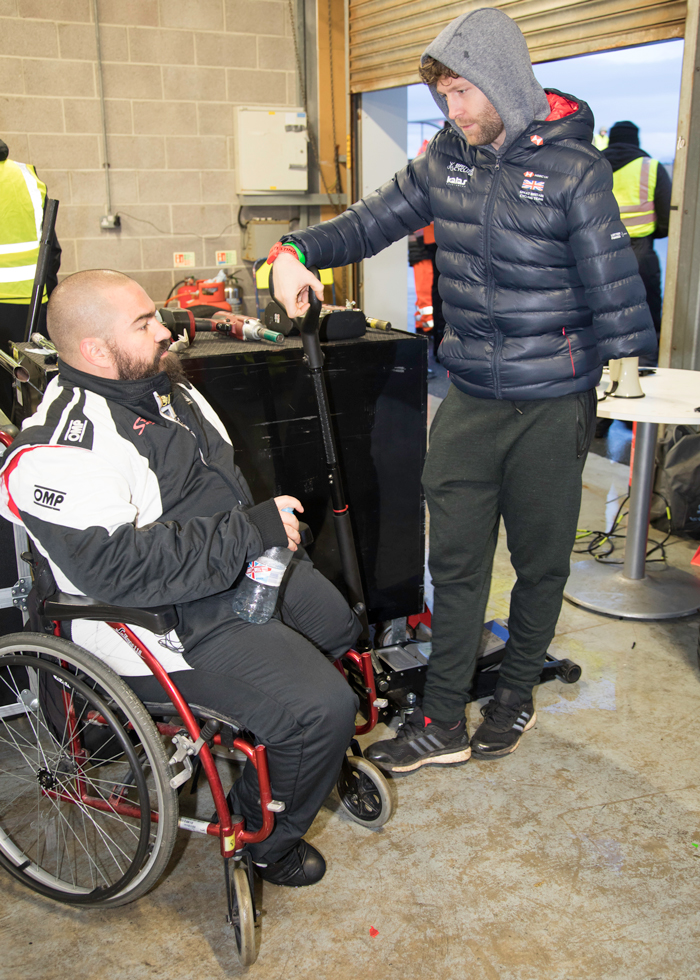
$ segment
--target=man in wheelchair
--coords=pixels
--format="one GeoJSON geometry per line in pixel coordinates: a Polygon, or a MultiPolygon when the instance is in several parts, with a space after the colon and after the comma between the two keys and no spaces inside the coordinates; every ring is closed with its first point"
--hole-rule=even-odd
{"type": "MultiPolygon", "coordinates": [[[[229,437],[212,408],[187,381],[175,355],[166,353],[172,336],[157,318],[155,306],[138,283],[115,271],[93,270],[71,275],[54,290],[48,308],[48,330],[59,351],[59,372],[48,386],[40,406],[11,447],[0,473],[0,513],[25,527],[39,552],[47,558],[59,590],[133,608],[175,603],[179,625],[163,638],[134,625],[132,629],[171,675],[188,703],[232,719],[267,747],[273,796],[286,804],[269,838],[249,848],[257,871],[268,882],[293,886],[313,884],[326,872],[322,855],[302,838],[334,784],[354,730],[357,703],[354,694],[330,661],[343,655],[358,636],[361,626],[338,591],[317,571],[301,549],[298,519],[285,508],[304,509],[296,498],[284,495],[256,504],[235,461],[229,437]],[[296,552],[282,586],[277,613],[267,624],[253,625],[233,615],[231,596],[250,562],[275,545],[296,552]]],[[[62,626],[71,639],[114,668],[144,702],[164,702],[163,689],[131,646],[105,623],[78,620],[62,626]]],[[[261,824],[256,770],[249,763],[229,793],[229,805],[253,830],[261,824]]]]}

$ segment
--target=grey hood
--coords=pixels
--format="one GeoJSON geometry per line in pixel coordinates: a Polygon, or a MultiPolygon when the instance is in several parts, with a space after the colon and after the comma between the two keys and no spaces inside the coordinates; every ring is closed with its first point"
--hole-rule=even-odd
{"type": "MultiPolygon", "coordinates": [[[[429,56],[443,64],[480,89],[494,106],[504,123],[507,134],[502,149],[506,149],[533,121],[546,119],[551,110],[544,91],[534,76],[526,42],[516,23],[500,9],[482,8],[460,16],[451,22],[424,51],[421,61],[429,56]]],[[[448,119],[447,100],[431,84],[430,91],[442,112],[448,119]]],[[[452,122],[453,128],[464,138],[462,130],[452,122]]]]}

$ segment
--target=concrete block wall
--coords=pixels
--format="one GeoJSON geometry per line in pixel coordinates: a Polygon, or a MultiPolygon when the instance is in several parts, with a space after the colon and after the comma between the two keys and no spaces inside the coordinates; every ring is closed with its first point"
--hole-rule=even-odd
{"type": "MultiPolygon", "coordinates": [[[[172,284],[186,274],[214,274],[216,250],[237,249],[239,266],[243,266],[234,179],[233,110],[237,104],[296,105],[298,97],[293,40],[287,0],[98,0],[113,209],[121,215],[121,231],[102,231],[99,224],[106,202],[95,36],[92,0],[0,0],[0,136],[8,143],[11,158],[34,164],[52,196],[59,198],[58,236],[63,249],[62,274],[93,267],[112,267],[135,277],[156,301],[164,299],[172,284]],[[195,252],[196,268],[183,270],[173,268],[173,252],[195,252]]],[[[247,274],[247,299],[252,294],[247,274]]]]}

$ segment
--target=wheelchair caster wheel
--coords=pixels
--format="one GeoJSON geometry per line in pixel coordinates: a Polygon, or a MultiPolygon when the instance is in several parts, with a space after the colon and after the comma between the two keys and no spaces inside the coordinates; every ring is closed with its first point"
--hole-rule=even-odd
{"type": "Polygon", "coordinates": [[[336,785],[342,806],[352,819],[363,826],[376,829],[383,826],[390,819],[393,809],[393,803],[386,778],[372,763],[360,756],[346,756],[336,785]]]}
{"type": "Polygon", "coordinates": [[[254,963],[257,957],[255,937],[255,914],[251,888],[251,882],[245,867],[236,867],[231,874],[229,886],[230,890],[230,906],[231,910],[230,923],[234,936],[238,958],[242,967],[246,968],[254,963]]]}
{"type": "Polygon", "coordinates": [[[567,659],[560,661],[556,669],[556,675],[566,683],[570,684],[575,683],[580,679],[582,671],[579,665],[567,659]]]}

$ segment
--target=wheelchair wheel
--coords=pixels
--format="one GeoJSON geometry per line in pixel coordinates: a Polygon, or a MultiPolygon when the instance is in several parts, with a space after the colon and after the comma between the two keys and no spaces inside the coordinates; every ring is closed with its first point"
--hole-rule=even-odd
{"type": "Polygon", "coordinates": [[[387,780],[377,767],[361,756],[346,756],[336,785],[342,806],[352,819],[363,826],[376,829],[382,827],[392,815],[393,803],[387,780]]]}
{"type": "Polygon", "coordinates": [[[167,756],[155,724],[128,686],[103,662],[66,639],[21,632],[0,639],[0,701],[7,702],[0,718],[0,866],[36,892],[65,903],[103,907],[123,905],[143,895],[160,877],[172,853],[178,821],[177,794],[170,787],[167,756]]]}
{"type": "Polygon", "coordinates": [[[257,957],[255,938],[255,916],[251,890],[251,882],[248,874],[244,867],[238,867],[233,870],[231,877],[231,907],[232,913],[231,924],[235,940],[237,953],[241,966],[245,968],[253,964],[257,957]]]}

